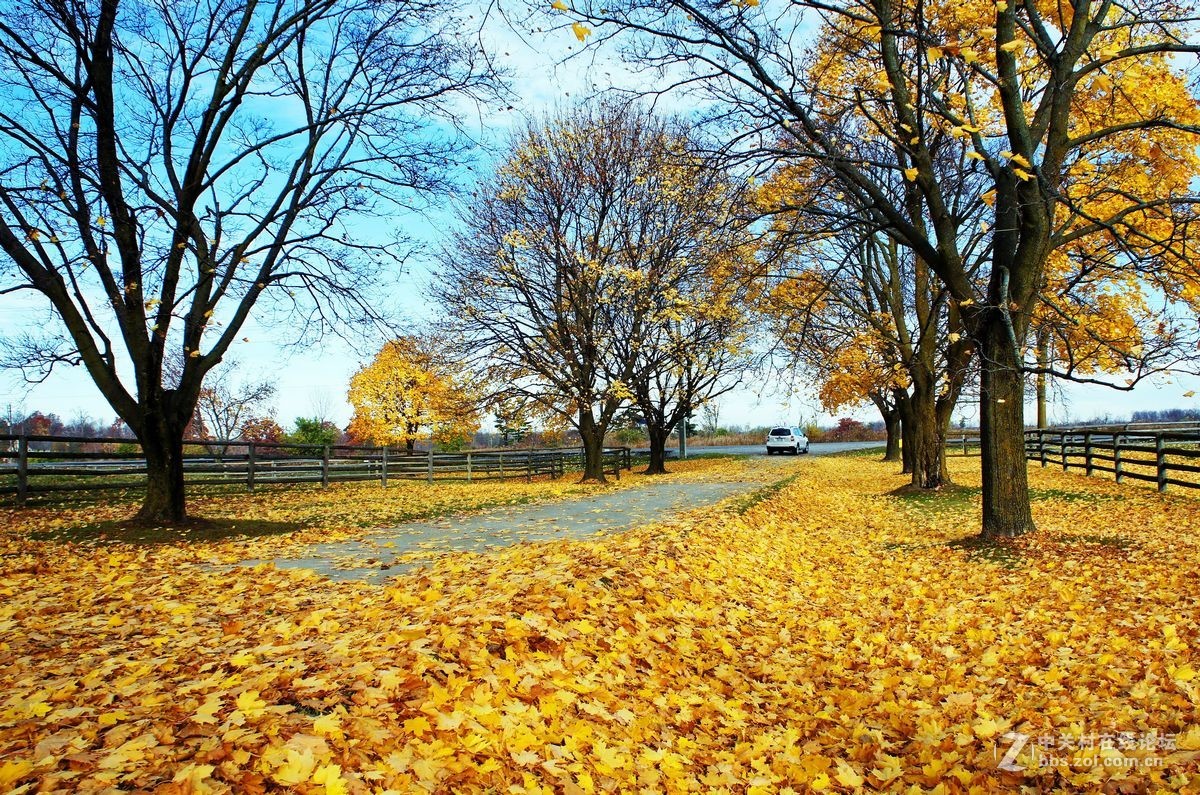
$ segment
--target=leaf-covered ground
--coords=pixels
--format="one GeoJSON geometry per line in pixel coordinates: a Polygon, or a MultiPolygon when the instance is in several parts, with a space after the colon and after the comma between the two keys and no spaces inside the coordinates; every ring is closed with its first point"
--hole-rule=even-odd
{"type": "MultiPolygon", "coordinates": [[[[603,485],[579,484],[577,473],[555,480],[542,477],[530,482],[520,479],[435,482],[431,485],[422,480],[394,480],[386,490],[373,483],[340,483],[327,489],[287,486],[266,486],[253,493],[196,489],[189,499],[189,512],[204,519],[203,525],[178,528],[134,527],[123,521],[137,509],[136,500],[126,495],[39,506],[28,509],[0,506],[0,531],[10,531],[9,543],[18,538],[86,542],[201,542],[187,549],[204,559],[232,561],[293,552],[315,543],[358,537],[364,528],[389,527],[415,520],[446,517],[493,508],[568,499],[655,483],[635,469],[603,485]],[[230,540],[232,544],[211,543],[230,540]]],[[[671,463],[669,481],[755,480],[764,476],[745,461],[709,457],[671,463]]]]}
{"type": "MultiPolygon", "coordinates": [[[[206,565],[242,546],[260,553],[291,535],[207,544],[141,546],[23,541],[13,516],[4,539],[0,616],[0,790],[210,792],[750,792],[875,790],[925,792],[1200,791],[1198,687],[1193,651],[1200,639],[1198,502],[1033,467],[1038,534],[1001,551],[962,542],[976,525],[976,459],[955,460],[961,490],[929,499],[885,496],[904,481],[890,465],[849,457],[800,460],[798,479],[757,501],[739,497],[674,523],[593,540],[518,546],[489,555],[445,557],[429,572],[396,578],[388,587],[333,582],[265,566],[250,572],[206,565]],[[1063,763],[1037,768],[1028,748],[1014,758],[1015,773],[999,769],[1013,730],[1063,763]]],[[[335,531],[355,525],[355,505],[346,505],[335,531]]]]}

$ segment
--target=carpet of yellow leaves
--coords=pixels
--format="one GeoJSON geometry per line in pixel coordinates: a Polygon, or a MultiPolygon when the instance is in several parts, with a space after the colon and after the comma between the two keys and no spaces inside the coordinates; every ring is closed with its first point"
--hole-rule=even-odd
{"type": "MultiPolygon", "coordinates": [[[[977,512],[973,491],[916,499],[885,495],[904,481],[891,466],[859,457],[797,461],[801,476],[787,488],[738,514],[731,501],[676,522],[583,542],[555,542],[443,559],[433,569],[380,586],[332,582],[264,565],[249,572],[209,566],[191,546],[33,545],[6,535],[0,610],[0,791],[152,790],[158,792],[675,792],[890,791],[987,793],[1018,790],[1199,791],[1200,687],[1191,651],[1200,643],[1200,529],[1196,501],[1033,467],[1038,533],[1000,551],[951,543],[971,534],[977,512]],[[995,743],[1009,731],[1064,741],[1067,766],[1003,772],[995,743]],[[1126,732],[1153,741],[1154,749],[1086,748],[1085,737],[1126,732]]],[[[958,459],[955,478],[973,486],[975,461],[958,459]]]]}

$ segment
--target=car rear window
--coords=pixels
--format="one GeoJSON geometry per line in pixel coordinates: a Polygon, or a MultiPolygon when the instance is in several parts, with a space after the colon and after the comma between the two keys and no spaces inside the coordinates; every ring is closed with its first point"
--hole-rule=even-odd
{"type": "Polygon", "coordinates": [[[791,430],[787,428],[776,428],[771,430],[770,435],[773,436],[791,436],[791,430]]]}

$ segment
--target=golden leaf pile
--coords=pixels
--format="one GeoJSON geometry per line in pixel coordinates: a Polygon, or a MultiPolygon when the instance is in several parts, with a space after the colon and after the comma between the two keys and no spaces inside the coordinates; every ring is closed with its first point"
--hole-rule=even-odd
{"type": "MultiPolygon", "coordinates": [[[[1196,791],[1200,785],[1196,674],[1198,550],[1195,500],[1034,468],[1036,535],[998,550],[948,542],[973,534],[976,495],[961,491],[924,499],[885,496],[905,481],[893,468],[861,457],[794,461],[800,477],[757,505],[736,499],[677,521],[590,541],[522,545],[491,554],[443,557],[432,569],[379,586],[331,582],[265,565],[252,571],[207,565],[244,548],[259,554],[269,542],[144,547],[21,541],[18,515],[8,515],[0,619],[0,791],[138,789],[165,792],[688,792],[887,791],[988,793],[1020,790],[1196,791]],[[1162,762],[1138,768],[1103,763],[1111,749],[1076,751],[1068,767],[1007,773],[998,768],[997,739],[1010,731],[1056,738],[1122,732],[1172,740],[1173,749],[1118,753],[1162,762]]],[[[974,460],[956,459],[955,477],[972,486],[974,460]]]]}

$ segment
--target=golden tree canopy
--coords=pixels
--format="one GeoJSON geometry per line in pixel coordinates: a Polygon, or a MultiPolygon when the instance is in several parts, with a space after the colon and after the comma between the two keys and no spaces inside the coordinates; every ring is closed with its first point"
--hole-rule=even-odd
{"type": "Polygon", "coordinates": [[[433,353],[431,341],[416,337],[401,337],[385,343],[370,363],[359,370],[351,379],[348,398],[356,410],[349,429],[352,436],[382,445],[401,444],[411,446],[417,439],[430,437],[438,444],[453,443],[471,435],[479,429],[479,412],[477,402],[453,367],[433,353]]]}

